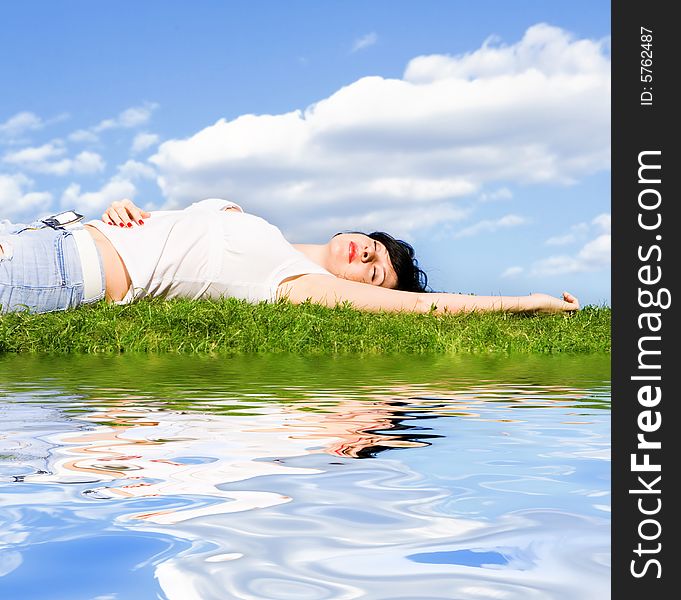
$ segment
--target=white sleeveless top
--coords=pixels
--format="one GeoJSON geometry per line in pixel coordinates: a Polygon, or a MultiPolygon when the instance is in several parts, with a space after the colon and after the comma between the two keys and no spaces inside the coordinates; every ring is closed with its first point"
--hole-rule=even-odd
{"type": "Polygon", "coordinates": [[[183,210],[153,211],[150,218],[144,220],[144,225],[122,228],[95,221],[88,222],[104,234],[112,244],[124,262],[133,284],[121,304],[146,296],[173,298],[209,298],[232,297],[255,302],[276,300],[277,288],[282,281],[290,277],[312,273],[333,275],[297,250],[285,239],[278,228],[259,217],[242,212],[221,210],[230,206],[240,207],[233,202],[212,198],[195,203],[183,210]]]}

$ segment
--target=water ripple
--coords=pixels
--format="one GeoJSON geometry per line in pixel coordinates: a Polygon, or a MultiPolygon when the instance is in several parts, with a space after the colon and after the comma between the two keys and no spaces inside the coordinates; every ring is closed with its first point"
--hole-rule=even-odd
{"type": "Polygon", "coordinates": [[[221,363],[201,359],[191,367],[172,361],[172,369],[155,358],[144,365],[160,384],[119,384],[69,375],[5,382],[0,389],[0,592],[5,598],[42,598],[47,585],[56,599],[125,598],[299,600],[311,599],[442,600],[460,599],[599,600],[609,597],[609,388],[601,373],[563,383],[542,361],[515,367],[496,360],[474,377],[468,363],[419,366],[429,378],[414,370],[412,379],[384,374],[368,385],[355,375],[366,367],[353,363],[355,377],[350,383],[323,361],[312,361],[310,374],[298,363],[290,368],[271,368],[256,361],[221,363]],[[248,369],[262,378],[258,385],[239,376],[248,369]]]}

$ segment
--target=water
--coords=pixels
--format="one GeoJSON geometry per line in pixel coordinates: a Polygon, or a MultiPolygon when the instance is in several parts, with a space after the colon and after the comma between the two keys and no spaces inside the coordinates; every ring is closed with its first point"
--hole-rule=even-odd
{"type": "Polygon", "coordinates": [[[250,599],[265,600],[369,599],[382,600],[547,599],[604,600],[610,597],[610,404],[609,365],[607,357],[297,357],[277,355],[233,358],[153,356],[71,357],[0,356],[0,597],[4,600],[250,599]]]}

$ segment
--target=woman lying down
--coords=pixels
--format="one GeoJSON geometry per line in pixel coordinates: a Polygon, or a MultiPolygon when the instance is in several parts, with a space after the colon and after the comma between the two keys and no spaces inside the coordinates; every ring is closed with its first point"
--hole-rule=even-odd
{"type": "Polygon", "coordinates": [[[427,276],[419,267],[412,246],[385,233],[338,233],[324,244],[300,244],[288,242],[277,227],[224,199],[205,199],[182,210],[144,211],[128,200],[113,203],[99,219],[82,223],[78,214],[71,211],[26,225],[0,228],[0,312],[20,311],[47,312],[70,309],[102,300],[123,304],[145,297],[208,299],[232,297],[253,302],[287,299],[296,304],[307,300],[332,307],[347,300],[359,310],[450,313],[493,311],[559,313],[579,310],[578,300],[566,291],[559,299],[543,293],[524,296],[486,296],[427,292],[427,276]]]}

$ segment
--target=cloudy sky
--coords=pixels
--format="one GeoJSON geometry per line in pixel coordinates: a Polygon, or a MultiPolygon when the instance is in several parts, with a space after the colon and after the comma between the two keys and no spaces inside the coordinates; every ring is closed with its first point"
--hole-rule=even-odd
{"type": "Polygon", "coordinates": [[[58,2],[28,0],[0,6],[0,217],[17,222],[72,207],[95,219],[111,201],[126,197],[147,208],[180,208],[203,197],[228,197],[279,226],[291,242],[321,242],[341,230],[384,230],[413,243],[434,289],[483,294],[573,291],[584,303],[610,304],[610,3],[605,1],[539,2],[531,0],[427,1],[176,1],[58,2]]]}

